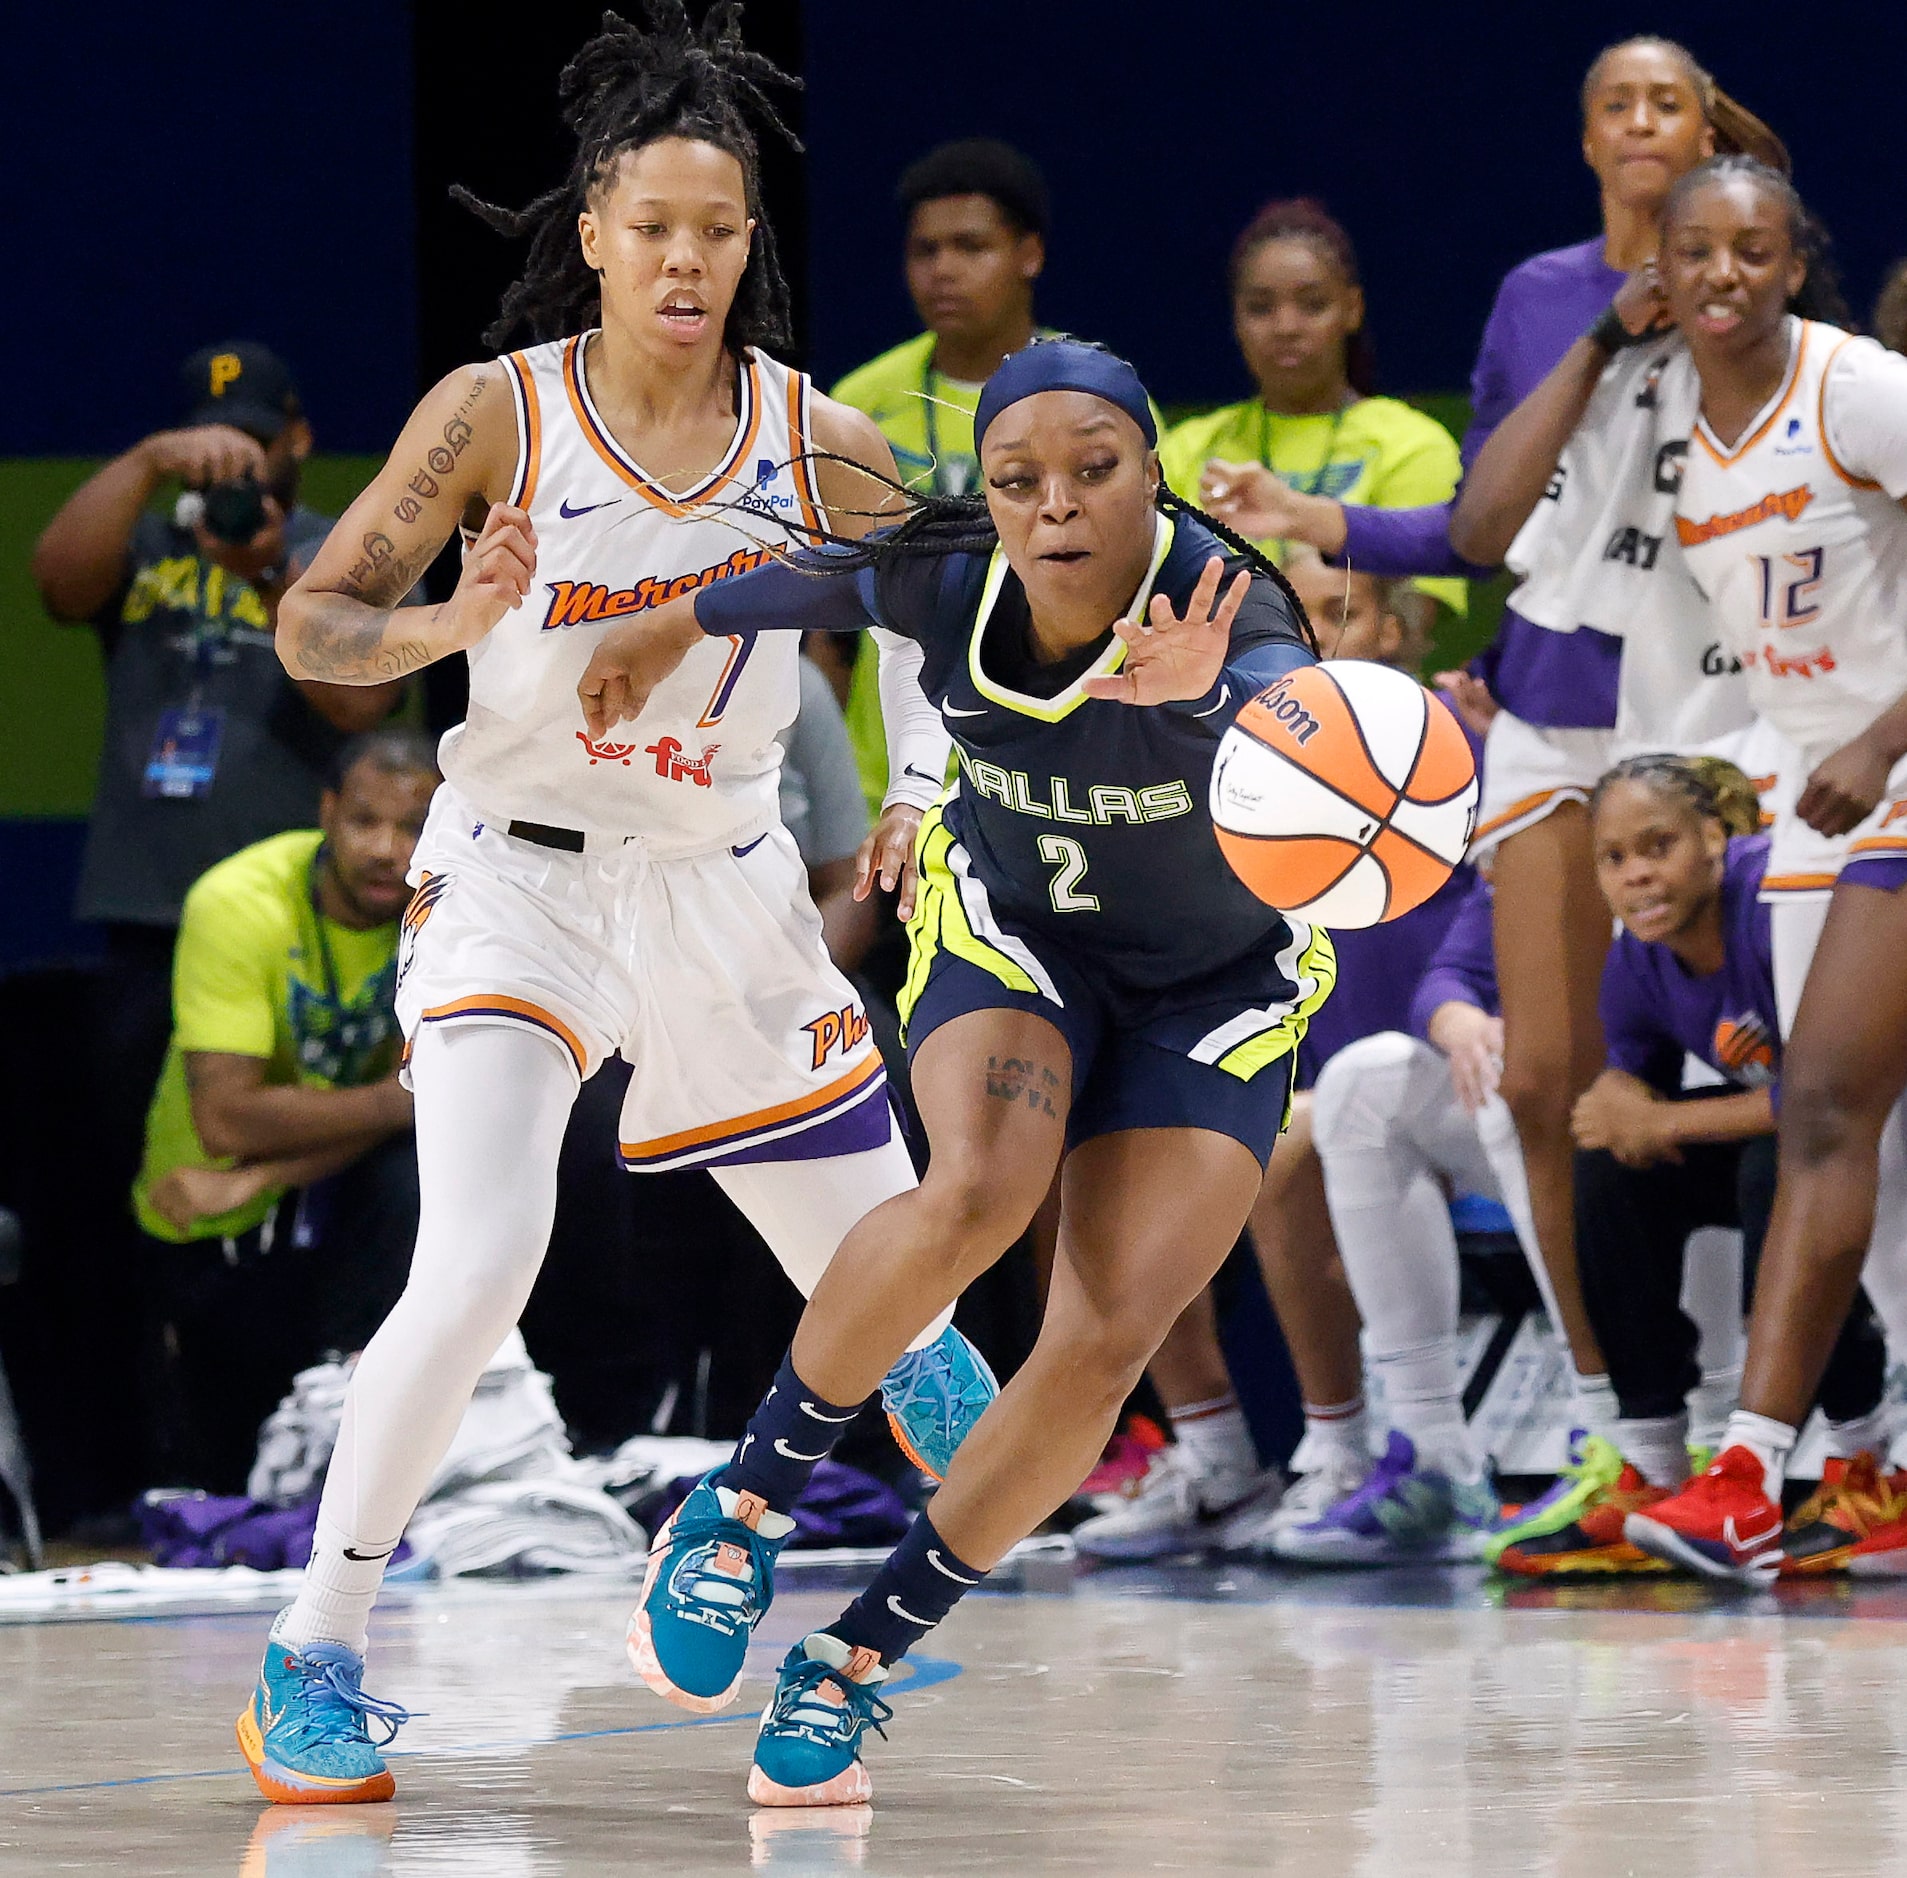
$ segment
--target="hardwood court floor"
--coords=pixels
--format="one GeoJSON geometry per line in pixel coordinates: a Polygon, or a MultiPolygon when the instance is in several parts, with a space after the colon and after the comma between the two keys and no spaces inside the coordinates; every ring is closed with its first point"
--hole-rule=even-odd
{"type": "Polygon", "coordinates": [[[1100,1572],[1064,1594],[972,1597],[898,1685],[891,1742],[872,1746],[877,1804],[857,1813],[758,1813],[742,1795],[753,1721],[767,1677],[792,1638],[839,1609],[840,1591],[791,1585],[770,1615],[741,1704],[705,1722],[678,1715],[636,1684],[621,1656],[628,1590],[574,1585],[423,1590],[379,1614],[371,1687],[430,1713],[404,1732],[396,1803],[366,1808],[266,1809],[242,1769],[230,1730],[262,1646],[261,1611],[0,1625],[0,1872],[108,1871],[278,1878],[381,1878],[385,1873],[517,1878],[606,1872],[971,1873],[1234,1871],[1322,1878],[1609,1878],[1632,1872],[1691,1878],[1824,1878],[1907,1870],[1907,1586],[1722,1597],[1683,1581],[1645,1580],[1575,1594],[1494,1588],[1478,1572],[1305,1575],[1193,1568],[1100,1572]]]}

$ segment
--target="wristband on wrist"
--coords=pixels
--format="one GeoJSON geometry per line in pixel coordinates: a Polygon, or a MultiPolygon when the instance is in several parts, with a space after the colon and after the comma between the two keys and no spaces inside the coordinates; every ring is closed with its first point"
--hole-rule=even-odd
{"type": "Polygon", "coordinates": [[[1640,333],[1631,332],[1624,323],[1612,300],[1589,329],[1586,336],[1604,350],[1613,353],[1644,342],[1651,336],[1648,328],[1640,333]]]}

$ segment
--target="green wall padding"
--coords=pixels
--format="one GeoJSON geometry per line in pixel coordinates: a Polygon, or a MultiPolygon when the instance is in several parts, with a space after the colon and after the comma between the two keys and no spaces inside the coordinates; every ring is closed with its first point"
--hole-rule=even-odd
{"type": "MultiPolygon", "coordinates": [[[[80,817],[90,812],[103,715],[101,663],[96,640],[88,629],[56,626],[43,612],[29,572],[32,550],[41,530],[63,502],[98,466],[93,458],[0,459],[0,726],[0,817],[80,817]]],[[[373,476],[381,460],[372,456],[316,456],[307,467],[302,499],[327,514],[338,515],[373,476]]]]}

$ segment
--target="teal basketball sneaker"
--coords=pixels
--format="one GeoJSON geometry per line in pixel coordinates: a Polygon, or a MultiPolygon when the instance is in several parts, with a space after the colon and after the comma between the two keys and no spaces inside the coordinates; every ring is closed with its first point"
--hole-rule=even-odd
{"type": "Polygon", "coordinates": [[[775,1559],[796,1525],[791,1517],[773,1512],[758,1496],[715,1485],[713,1473],[700,1482],[654,1536],[640,1602],[631,1617],[626,1638],[630,1661],[647,1686],[673,1703],[699,1715],[717,1712],[735,1699],[752,1630],[773,1599],[775,1559]]]}
{"type": "Polygon", "coordinates": [[[871,1781],[859,1755],[862,1735],[869,1727],[882,1734],[893,1709],[876,1693],[890,1674],[872,1650],[853,1648],[827,1632],[816,1632],[794,1647],[781,1665],[775,1690],[762,1718],[747,1787],[749,1797],[761,1806],[854,1806],[871,1798],[871,1781]]]}
{"type": "Polygon", "coordinates": [[[397,1704],[366,1695],[361,1686],[364,1660],[342,1644],[314,1643],[302,1651],[270,1641],[252,1698],[235,1725],[239,1744],[259,1788],[270,1801],[291,1804],[369,1803],[393,1798],[396,1783],[379,1751],[413,1715],[397,1704]],[[383,1727],[382,1739],[372,1742],[370,1723],[383,1727]]]}
{"type": "Polygon", "coordinates": [[[903,1355],[882,1381],[881,1398],[894,1438],[909,1459],[937,1482],[944,1479],[955,1452],[999,1390],[997,1380],[983,1356],[962,1333],[950,1325],[932,1345],[903,1355]]]}

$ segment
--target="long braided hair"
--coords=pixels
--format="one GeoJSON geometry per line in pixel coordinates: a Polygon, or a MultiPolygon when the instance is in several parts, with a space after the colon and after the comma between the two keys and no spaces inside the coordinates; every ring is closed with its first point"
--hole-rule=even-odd
{"type": "Polygon", "coordinates": [[[716,0],[696,30],[683,0],[642,0],[645,24],[634,26],[614,11],[605,11],[600,33],[583,45],[559,77],[561,110],[578,143],[568,176],[518,211],[487,202],[456,185],[451,197],[503,234],[531,241],[524,271],[506,293],[484,341],[501,349],[525,328],[537,342],[557,338],[600,322],[600,280],[582,256],[575,223],[595,192],[609,184],[623,155],[671,136],[709,144],[732,155],[743,168],[747,211],[756,223],[748,259],[725,323],[725,342],[732,352],[753,345],[775,350],[789,343],[789,294],[771,228],[762,211],[756,125],[784,139],[797,152],[802,146],[768,99],[771,85],[799,89],[801,83],[742,42],[739,0],[716,0]]]}

